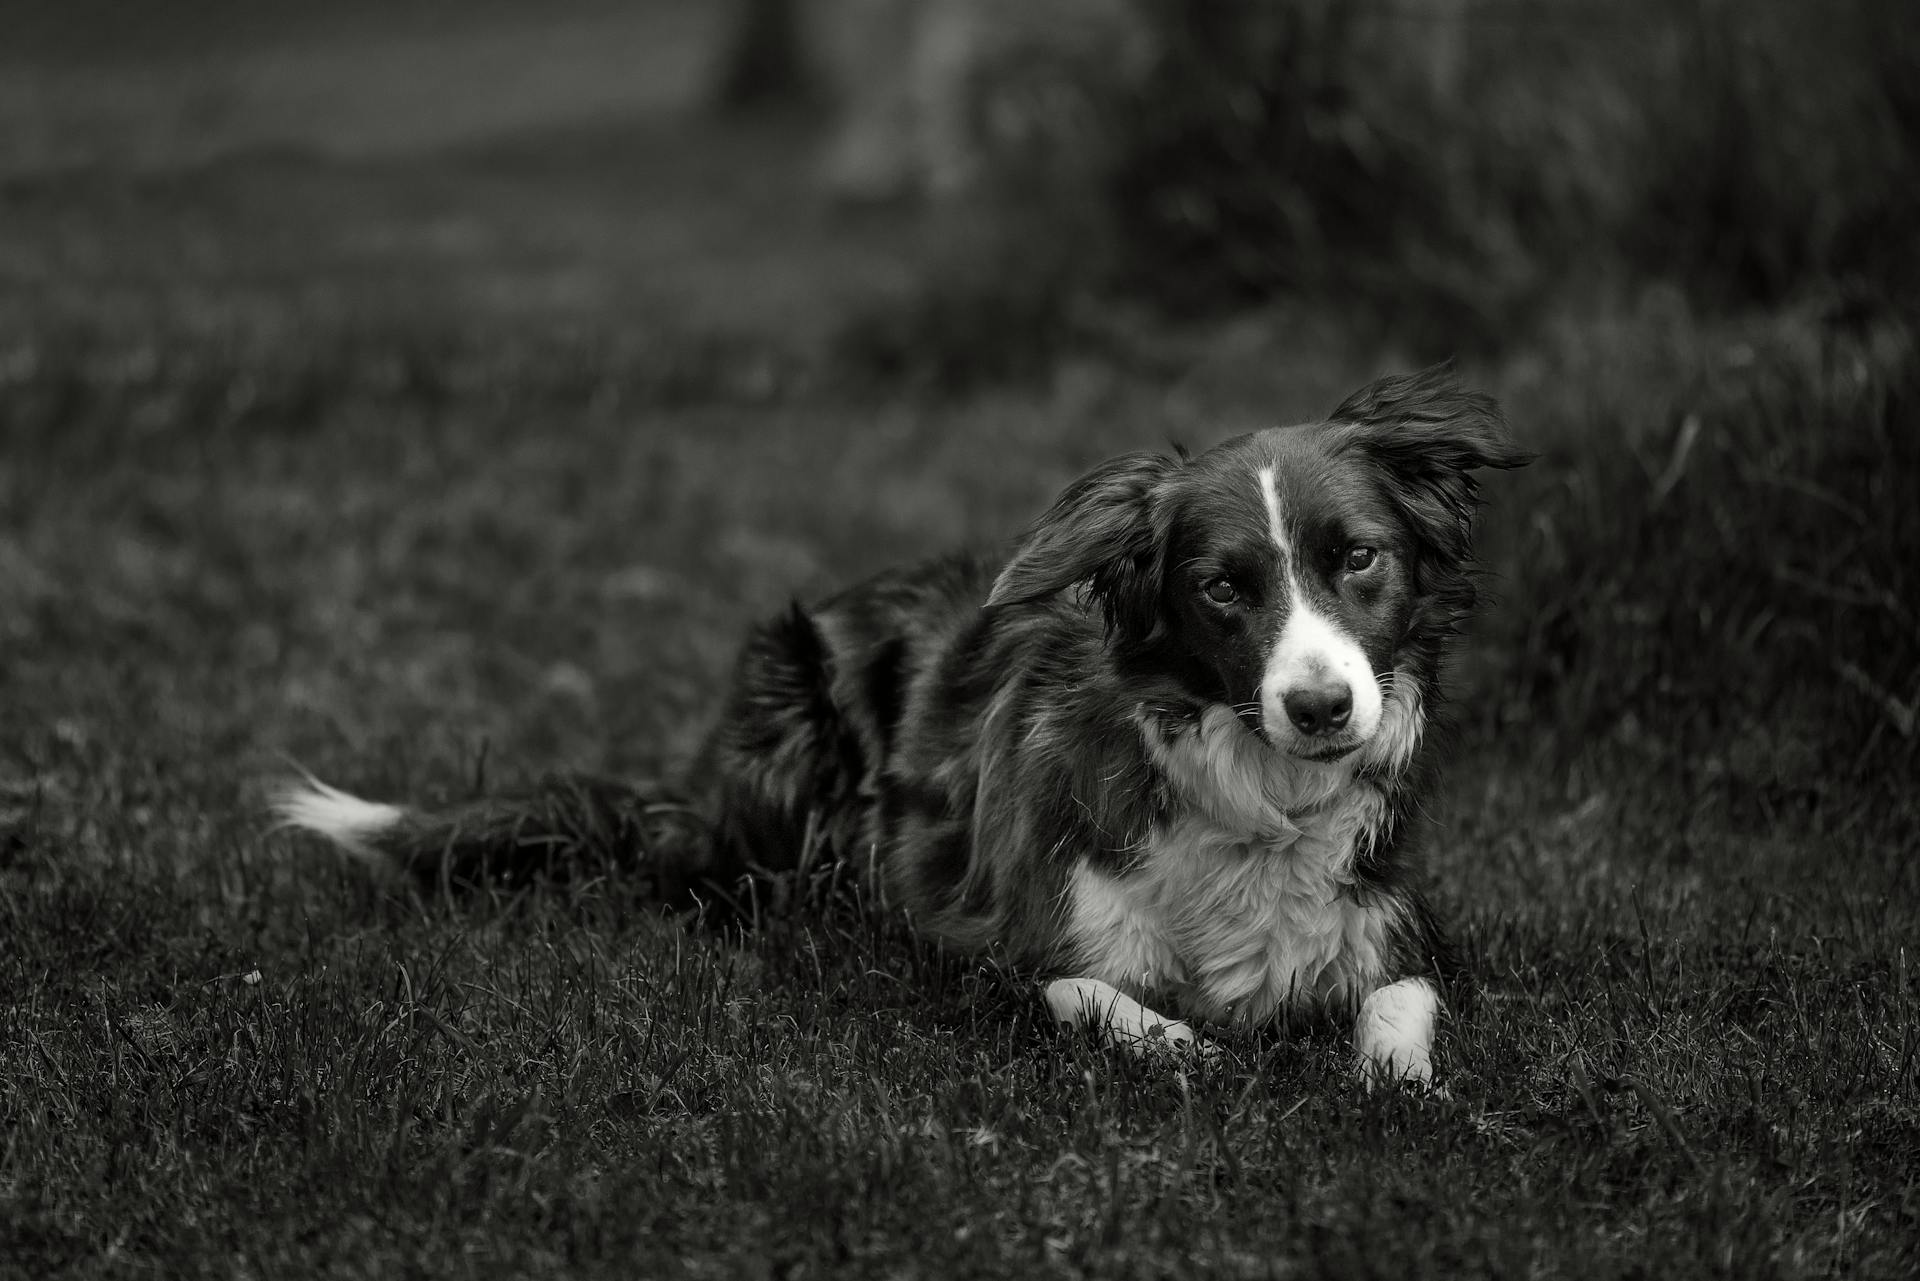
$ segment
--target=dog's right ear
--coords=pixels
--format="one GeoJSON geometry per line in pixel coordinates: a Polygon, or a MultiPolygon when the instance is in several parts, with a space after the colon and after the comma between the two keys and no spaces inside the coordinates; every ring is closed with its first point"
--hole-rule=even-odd
{"type": "Polygon", "coordinates": [[[1069,486],[1027,533],[1013,557],[1000,573],[985,606],[990,609],[1038,601],[1085,582],[1104,608],[1109,628],[1139,635],[1150,629],[1159,591],[1161,530],[1156,522],[1155,495],[1185,464],[1178,458],[1140,451],[1109,460],[1069,486]]]}
{"type": "Polygon", "coordinates": [[[1490,396],[1461,388],[1448,364],[1440,364],[1409,375],[1382,378],[1348,398],[1331,416],[1344,442],[1380,466],[1397,501],[1426,540],[1452,560],[1463,561],[1470,554],[1472,520],[1479,501],[1474,471],[1485,468],[1509,469],[1525,465],[1534,456],[1513,444],[1502,410],[1490,396]]]}

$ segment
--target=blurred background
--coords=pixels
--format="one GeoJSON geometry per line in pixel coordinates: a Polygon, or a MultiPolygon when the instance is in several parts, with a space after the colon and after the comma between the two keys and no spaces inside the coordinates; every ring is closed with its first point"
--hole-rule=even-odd
{"type": "Polygon", "coordinates": [[[10,305],[74,314],[179,303],[201,325],[223,309],[277,305],[309,317],[408,311],[418,325],[539,316],[748,336],[806,364],[837,336],[843,359],[992,376],[997,362],[1036,367],[1133,319],[1214,316],[1297,300],[1380,321],[1421,355],[1503,347],[1556,302],[1664,282],[1711,309],[1774,304],[1818,294],[1897,294],[1915,271],[1916,38],[1894,0],[1644,3],[1639,0],[1398,0],[1183,3],[1178,0],[668,0],[290,5],[194,0],[165,9],[86,0],[64,6],[9,4],[0,73],[0,180],[6,181],[10,305]]]}

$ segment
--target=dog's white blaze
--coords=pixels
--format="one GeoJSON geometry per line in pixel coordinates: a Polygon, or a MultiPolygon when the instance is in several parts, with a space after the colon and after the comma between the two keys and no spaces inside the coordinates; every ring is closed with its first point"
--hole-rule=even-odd
{"type": "Polygon", "coordinates": [[[1355,1028],[1355,1048],[1358,1069],[1371,1077],[1426,1082],[1432,1077],[1431,1053],[1436,1023],[1441,1004],[1437,989],[1428,979],[1403,979],[1372,992],[1361,1005],[1355,1028]]]}
{"type": "Polygon", "coordinates": [[[1093,978],[1074,978],[1051,981],[1044,990],[1044,999],[1056,1020],[1078,1028],[1094,1024],[1106,1039],[1138,1051],[1150,1050],[1158,1043],[1194,1043],[1198,1039],[1189,1024],[1160,1015],[1110,984],[1093,978]]]}
{"type": "Polygon", "coordinates": [[[368,801],[309,778],[305,783],[290,785],[274,799],[272,808],[281,825],[319,834],[346,852],[369,863],[384,864],[389,860],[369,843],[372,838],[404,821],[407,812],[399,806],[368,801]]]}
{"type": "Polygon", "coordinates": [[[1295,590],[1293,579],[1292,546],[1286,531],[1277,492],[1275,469],[1271,466],[1258,469],[1257,475],[1269,520],[1270,535],[1281,554],[1291,591],[1295,590]]]}
{"type": "Polygon", "coordinates": [[[1269,656],[1260,690],[1263,724],[1272,740],[1283,744],[1301,741],[1284,709],[1285,694],[1305,683],[1322,683],[1331,678],[1346,682],[1352,693],[1349,733],[1361,743],[1369,741],[1380,727],[1384,701],[1365,652],[1355,640],[1316,608],[1300,587],[1292,546],[1278,496],[1275,469],[1263,466],[1257,474],[1273,540],[1282,558],[1289,600],[1287,618],[1269,656]]]}

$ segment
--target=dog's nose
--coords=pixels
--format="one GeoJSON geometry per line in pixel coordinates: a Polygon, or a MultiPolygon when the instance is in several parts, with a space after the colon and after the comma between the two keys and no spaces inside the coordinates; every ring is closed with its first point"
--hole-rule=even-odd
{"type": "Polygon", "coordinates": [[[1347,724],[1351,714],[1353,701],[1350,688],[1343,683],[1299,687],[1287,692],[1282,701],[1289,720],[1301,734],[1311,737],[1334,733],[1347,724]]]}

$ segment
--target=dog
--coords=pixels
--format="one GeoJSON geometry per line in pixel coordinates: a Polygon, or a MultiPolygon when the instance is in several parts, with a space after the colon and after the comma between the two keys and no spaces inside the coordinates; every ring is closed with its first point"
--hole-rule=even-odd
{"type": "Polygon", "coordinates": [[[830,861],[864,877],[931,939],[1036,978],[1055,1017],[1139,1051],[1205,1050],[1194,1025],[1258,1027],[1312,1013],[1353,1018],[1354,1067],[1369,1080],[1431,1081],[1434,1030],[1459,964],[1422,891],[1417,858],[1448,648],[1477,601],[1472,542],[1479,470],[1523,465],[1497,404],[1439,368],[1373,382],[1316,424],[1253,431],[1198,454],[1129,452],[1073,482],[1004,558],[958,555],[881,575],[808,608],[796,604],[747,636],[719,720],[676,791],[569,782],[542,797],[432,815],[362,800],[308,779],[278,798],[279,819],[371,860],[425,872],[492,847],[508,862],[598,834],[618,845],[645,842],[648,814],[690,815],[691,832],[659,873],[718,888],[830,861]]]}

